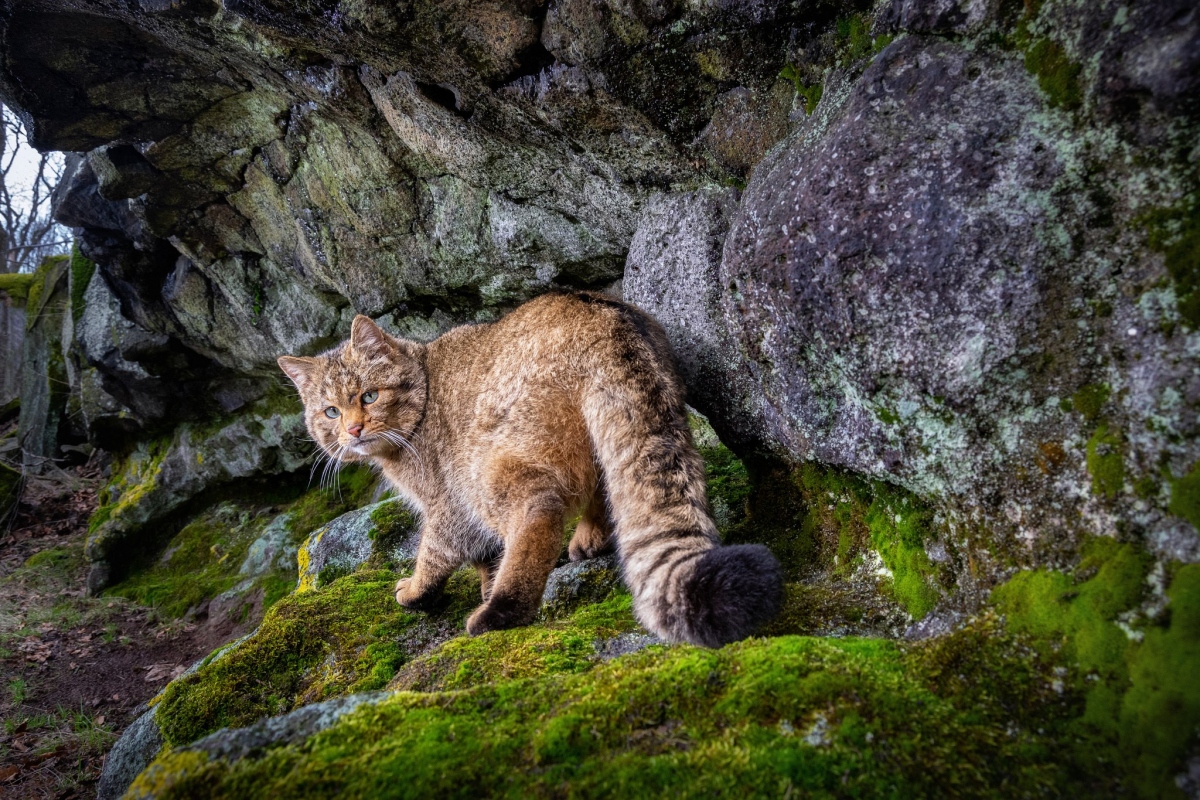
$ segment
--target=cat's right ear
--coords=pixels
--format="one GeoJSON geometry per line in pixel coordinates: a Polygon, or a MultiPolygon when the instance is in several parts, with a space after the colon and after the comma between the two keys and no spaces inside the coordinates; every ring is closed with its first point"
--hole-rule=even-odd
{"type": "Polygon", "coordinates": [[[352,322],[350,342],[350,348],[370,356],[387,356],[393,351],[392,339],[373,321],[365,315],[357,315],[352,322]]]}
{"type": "Polygon", "coordinates": [[[302,393],[303,393],[313,380],[317,362],[315,358],[282,356],[277,359],[278,365],[288,376],[302,393]]]}

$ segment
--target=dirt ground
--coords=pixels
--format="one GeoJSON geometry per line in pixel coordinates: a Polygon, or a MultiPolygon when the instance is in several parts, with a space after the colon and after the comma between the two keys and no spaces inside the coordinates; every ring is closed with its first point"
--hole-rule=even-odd
{"type": "Polygon", "coordinates": [[[0,792],[2,798],[68,798],[93,796],[105,755],[125,727],[136,718],[170,679],[219,644],[211,627],[161,618],[155,611],[120,598],[87,598],[84,586],[88,568],[83,552],[88,517],[96,506],[96,492],[102,481],[99,468],[90,464],[26,481],[18,511],[0,530],[0,792]]]}

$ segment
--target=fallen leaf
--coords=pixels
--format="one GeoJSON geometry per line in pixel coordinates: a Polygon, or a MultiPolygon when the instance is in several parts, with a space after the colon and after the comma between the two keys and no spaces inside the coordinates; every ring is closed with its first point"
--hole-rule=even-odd
{"type": "Polygon", "coordinates": [[[9,766],[5,767],[0,767],[0,782],[9,782],[19,774],[19,768],[15,766],[9,766]]]}
{"type": "Polygon", "coordinates": [[[144,681],[149,682],[155,682],[166,678],[173,679],[183,672],[185,668],[179,665],[168,663],[160,663],[143,668],[148,672],[144,677],[144,681]]]}
{"type": "Polygon", "coordinates": [[[99,726],[103,726],[105,722],[106,717],[102,714],[97,716],[94,720],[94,725],[99,726]]]}

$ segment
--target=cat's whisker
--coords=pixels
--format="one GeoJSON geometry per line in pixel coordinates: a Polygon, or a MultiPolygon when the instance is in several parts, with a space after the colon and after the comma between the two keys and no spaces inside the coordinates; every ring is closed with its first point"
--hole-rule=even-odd
{"type": "Polygon", "coordinates": [[[310,473],[308,481],[309,488],[316,473],[317,468],[322,464],[322,462],[328,459],[328,455],[319,445],[317,450],[314,454],[314,459],[312,467],[310,469],[310,473]]]}
{"type": "Polygon", "coordinates": [[[338,492],[339,502],[342,500],[342,496],[340,480],[340,471],[345,462],[343,462],[342,457],[348,450],[348,446],[343,445],[339,449],[332,478],[333,483],[336,487],[338,492]]]}
{"type": "Polygon", "coordinates": [[[386,440],[392,443],[405,448],[411,453],[416,460],[422,476],[424,478],[425,470],[423,460],[418,452],[415,448],[399,431],[392,429],[385,429],[379,432],[386,440]]]}
{"type": "Polygon", "coordinates": [[[332,488],[332,481],[336,478],[338,469],[340,464],[341,456],[344,452],[345,448],[339,445],[336,453],[329,454],[325,467],[322,472],[321,488],[332,488]]]}

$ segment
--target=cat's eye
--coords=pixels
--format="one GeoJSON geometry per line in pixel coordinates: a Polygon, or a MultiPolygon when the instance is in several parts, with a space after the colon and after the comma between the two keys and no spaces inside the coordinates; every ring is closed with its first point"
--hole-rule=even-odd
{"type": "Polygon", "coordinates": [[[325,414],[328,418],[333,419],[337,419],[340,415],[340,411],[337,407],[330,406],[325,409],[325,414]]]}
{"type": "Polygon", "coordinates": [[[378,397],[378,392],[373,390],[362,393],[361,401],[365,405],[370,404],[376,401],[378,397]]]}

